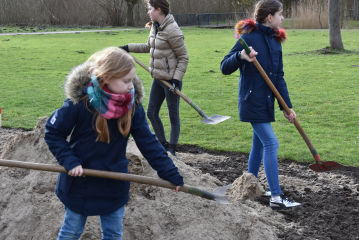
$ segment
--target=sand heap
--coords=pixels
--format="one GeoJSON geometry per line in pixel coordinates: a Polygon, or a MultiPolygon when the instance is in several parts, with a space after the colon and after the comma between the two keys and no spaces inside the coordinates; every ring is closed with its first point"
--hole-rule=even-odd
{"type": "Polygon", "coordinates": [[[266,192],[265,191],[263,187],[259,182],[257,178],[251,173],[248,173],[244,172],[242,176],[236,179],[233,183],[231,187],[226,190],[226,195],[230,195],[229,197],[229,201],[233,203],[238,201],[242,201],[250,199],[253,199],[262,195],[266,192]]]}
{"type": "MultiPolygon", "coordinates": [[[[166,240],[171,239],[189,240],[194,239],[276,239],[277,227],[282,225],[281,216],[270,209],[248,200],[243,202],[230,205],[224,205],[195,196],[183,193],[175,193],[167,189],[135,183],[131,183],[130,202],[126,206],[126,211],[124,221],[124,239],[166,240]]],[[[55,239],[62,223],[65,212],[62,204],[57,198],[54,192],[57,177],[56,173],[31,170],[0,167],[0,239],[37,239],[42,240],[55,239]]],[[[48,149],[43,139],[46,118],[42,118],[33,131],[20,134],[9,139],[2,150],[1,159],[24,161],[51,164],[58,164],[48,149]]],[[[210,191],[219,186],[223,186],[223,183],[208,174],[203,174],[179,160],[173,159],[183,177],[186,184],[210,191]]],[[[129,169],[130,173],[151,177],[157,177],[156,173],[142,156],[138,150],[133,140],[129,140],[127,156],[130,162],[129,169]]],[[[89,217],[83,234],[80,239],[101,239],[99,217],[89,217]]]]}

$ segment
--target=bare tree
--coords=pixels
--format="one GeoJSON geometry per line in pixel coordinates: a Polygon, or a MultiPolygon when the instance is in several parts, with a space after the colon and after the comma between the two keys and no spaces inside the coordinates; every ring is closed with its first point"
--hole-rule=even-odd
{"type": "Polygon", "coordinates": [[[107,12],[108,20],[111,26],[120,26],[123,24],[123,20],[121,17],[121,12],[123,5],[123,0],[96,0],[101,7],[102,8],[107,12]]]}
{"type": "Polygon", "coordinates": [[[340,29],[340,0],[329,0],[329,5],[328,9],[329,15],[329,36],[330,44],[333,49],[344,49],[344,47],[342,41],[340,29]]]}
{"type": "Polygon", "coordinates": [[[354,0],[353,5],[353,16],[354,20],[359,20],[359,0],[354,0]]]}
{"type": "Polygon", "coordinates": [[[125,0],[127,3],[127,26],[134,26],[134,18],[133,13],[134,7],[138,2],[140,0],[125,0]]]}

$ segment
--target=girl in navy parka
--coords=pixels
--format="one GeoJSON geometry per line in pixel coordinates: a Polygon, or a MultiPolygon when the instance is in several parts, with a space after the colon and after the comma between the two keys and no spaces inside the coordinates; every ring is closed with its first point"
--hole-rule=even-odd
{"type": "Polygon", "coordinates": [[[173,183],[177,186],[175,192],[183,185],[183,178],[163,147],[154,134],[150,131],[142,104],[144,93],[142,82],[135,74],[135,66],[130,55],[121,49],[113,47],[94,54],[89,61],[73,69],[67,78],[65,85],[65,91],[67,98],[61,108],[56,110],[46,123],[45,140],[60,165],[64,166],[69,174],[60,173],[57,182],[55,192],[65,206],[66,212],[63,224],[57,239],[79,239],[82,233],[86,222],[87,216],[100,215],[102,232],[102,239],[122,239],[122,220],[124,213],[124,205],[128,202],[130,183],[125,181],[91,177],[80,177],[83,172],[83,168],[128,173],[126,153],[127,140],[131,134],[141,152],[160,177],[173,183]],[[71,135],[69,141],[65,140],[71,135]]]}
{"type": "MultiPolygon", "coordinates": [[[[271,192],[267,195],[271,195],[270,205],[274,210],[289,209],[302,205],[282,194],[279,184],[278,173],[278,162],[277,155],[279,144],[272,127],[271,122],[275,121],[274,106],[275,97],[271,90],[255,66],[252,62],[256,58],[268,76],[279,92],[290,109],[292,106],[284,77],[281,43],[286,39],[286,34],[284,30],[279,28],[280,24],[284,18],[282,15],[282,4],[275,0],[262,0],[257,3],[254,14],[255,20],[249,19],[241,21],[236,25],[236,38],[242,37],[252,49],[249,57],[238,40],[227,56],[225,56],[221,64],[221,70],[223,74],[230,74],[239,69],[240,71],[238,104],[240,119],[242,121],[251,123],[253,130],[253,140],[248,165],[248,172],[253,174],[257,177],[262,160],[263,159],[264,168],[269,187],[271,192]]],[[[281,106],[280,107],[286,118],[292,123],[296,116],[293,110],[288,116],[281,106]]]]}

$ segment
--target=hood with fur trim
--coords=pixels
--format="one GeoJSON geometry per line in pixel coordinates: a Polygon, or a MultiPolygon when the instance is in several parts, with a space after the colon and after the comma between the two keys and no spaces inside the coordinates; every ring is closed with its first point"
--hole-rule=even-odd
{"type": "MultiPolygon", "coordinates": [[[[91,80],[91,77],[89,73],[90,68],[93,66],[93,62],[86,62],[82,64],[73,68],[69,74],[68,73],[67,79],[64,85],[64,90],[67,98],[69,98],[75,105],[79,102],[84,95],[84,88],[86,88],[88,84],[91,80]]],[[[145,95],[145,91],[141,80],[136,74],[133,80],[135,91],[135,99],[136,103],[142,103],[144,99],[145,95]]]]}
{"type": "MultiPolygon", "coordinates": [[[[248,34],[252,32],[254,30],[258,30],[258,23],[257,23],[252,19],[246,19],[238,22],[235,27],[235,38],[239,39],[241,36],[242,35],[247,33],[248,34]]],[[[278,29],[274,29],[274,34],[275,34],[274,38],[281,43],[285,43],[284,42],[287,38],[287,36],[286,31],[282,28],[278,29]]]]}

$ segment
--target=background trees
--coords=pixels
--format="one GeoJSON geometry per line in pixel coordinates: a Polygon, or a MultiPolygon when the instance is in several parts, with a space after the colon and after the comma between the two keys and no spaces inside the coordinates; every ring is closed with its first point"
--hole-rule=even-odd
{"type": "MultiPolygon", "coordinates": [[[[99,26],[103,25],[122,26],[142,26],[150,20],[147,14],[147,0],[36,0],[0,0],[0,24],[6,24],[25,23],[31,25],[47,24],[54,25],[94,25],[99,26]]],[[[328,28],[328,4],[329,0],[282,0],[285,19],[292,19],[292,26],[286,25],[286,27],[305,28],[328,28]]],[[[247,12],[247,16],[252,16],[253,8],[256,0],[169,0],[172,14],[209,13],[247,12]]],[[[352,22],[359,20],[359,0],[340,0],[340,27],[344,27],[346,20],[351,19],[352,22]]]]}

